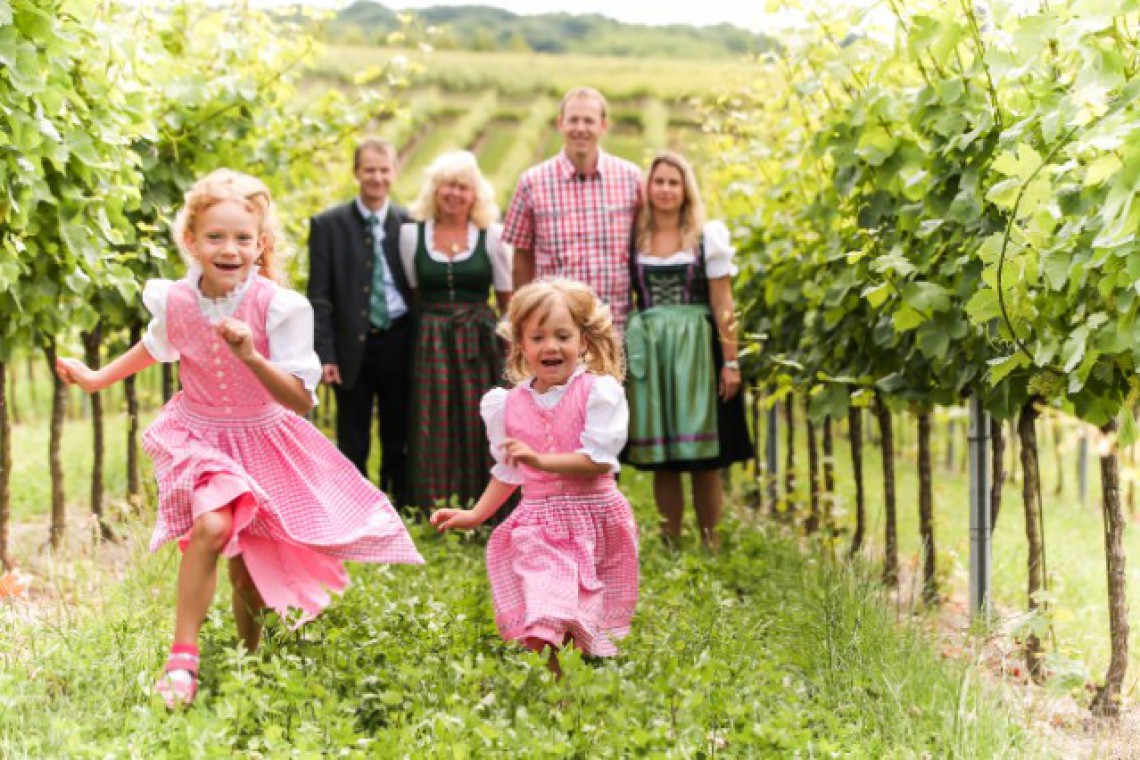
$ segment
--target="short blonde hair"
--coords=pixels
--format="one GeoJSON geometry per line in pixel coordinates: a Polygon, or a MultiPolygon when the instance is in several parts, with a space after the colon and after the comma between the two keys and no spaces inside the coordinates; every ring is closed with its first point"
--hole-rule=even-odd
{"type": "Polygon", "coordinates": [[[459,182],[474,188],[475,198],[471,213],[471,220],[478,229],[485,229],[499,218],[499,210],[494,200],[494,190],[479,168],[477,159],[470,151],[458,150],[440,154],[424,171],[424,180],[419,196],[409,209],[412,217],[418,221],[435,220],[437,212],[437,192],[442,185],[448,182],[459,182]]]}
{"type": "Polygon", "coordinates": [[[699,243],[705,219],[705,211],[694,172],[691,166],[680,154],[669,151],[662,151],[653,158],[645,174],[644,202],[639,211],[636,226],[636,244],[639,252],[647,250],[650,234],[655,227],[654,209],[650,199],[650,185],[654,172],[662,165],[673,167],[681,173],[684,189],[684,198],[680,210],[680,230],[684,250],[694,250],[699,243]]]}
{"type": "Polygon", "coordinates": [[[624,380],[625,368],[620,338],[614,325],[610,308],[601,301],[590,287],[580,282],[563,278],[535,280],[514,292],[506,314],[499,324],[498,333],[509,342],[505,371],[508,379],[514,383],[521,382],[534,374],[527,365],[522,349],[524,326],[532,316],[539,314],[543,320],[549,315],[555,303],[559,301],[565,305],[573,321],[580,331],[586,348],[584,361],[590,371],[596,374],[613,376],[620,381],[624,380]]]}
{"type": "Polygon", "coordinates": [[[595,100],[601,105],[601,116],[603,121],[607,119],[608,104],[606,99],[602,93],[595,88],[586,86],[574,87],[566,93],[560,102],[558,114],[560,119],[564,114],[566,105],[572,100],[580,98],[595,100]]]}
{"type": "Polygon", "coordinates": [[[259,217],[259,266],[261,275],[281,283],[280,259],[283,255],[283,233],[270,192],[265,184],[255,177],[228,169],[218,169],[197,180],[184,195],[184,205],[177,213],[172,225],[172,234],[175,243],[184,260],[192,264],[194,256],[187,239],[200,215],[213,206],[225,201],[238,201],[249,211],[259,217]]]}

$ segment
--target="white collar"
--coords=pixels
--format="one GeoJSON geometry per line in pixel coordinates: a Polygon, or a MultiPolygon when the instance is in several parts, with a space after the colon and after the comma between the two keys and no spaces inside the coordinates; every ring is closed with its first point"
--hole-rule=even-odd
{"type": "Polygon", "coordinates": [[[374,213],[383,224],[388,214],[390,205],[390,200],[386,200],[382,206],[374,212],[369,207],[365,205],[361,198],[357,195],[355,202],[358,210],[367,221],[374,213]]]}
{"type": "Polygon", "coordinates": [[[544,392],[539,392],[532,387],[536,378],[532,377],[524,382],[528,391],[537,397],[547,396],[552,394],[561,395],[575,379],[586,372],[588,368],[584,363],[579,363],[565,383],[558,385],[553,385],[544,392]]]}
{"type": "Polygon", "coordinates": [[[220,318],[232,316],[236,311],[242,299],[258,275],[260,268],[255,265],[246,280],[221,297],[211,298],[203,294],[200,287],[200,281],[203,275],[203,270],[197,262],[191,262],[188,268],[186,278],[197,297],[200,309],[211,323],[216,323],[220,318]]]}

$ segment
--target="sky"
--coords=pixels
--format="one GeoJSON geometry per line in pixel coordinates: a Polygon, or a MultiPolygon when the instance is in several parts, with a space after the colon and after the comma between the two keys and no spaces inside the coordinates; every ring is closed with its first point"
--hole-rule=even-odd
{"type": "MultiPolygon", "coordinates": [[[[598,13],[628,23],[710,25],[726,22],[758,32],[765,24],[765,0],[573,0],[470,0],[459,2],[444,0],[381,0],[386,6],[396,9],[415,9],[438,5],[486,5],[502,8],[518,14],[533,14],[555,12],[578,14],[598,13]]],[[[303,4],[331,8],[340,8],[350,4],[350,0],[300,0],[303,4]]],[[[259,5],[275,5],[296,4],[298,0],[258,0],[259,5]]]]}

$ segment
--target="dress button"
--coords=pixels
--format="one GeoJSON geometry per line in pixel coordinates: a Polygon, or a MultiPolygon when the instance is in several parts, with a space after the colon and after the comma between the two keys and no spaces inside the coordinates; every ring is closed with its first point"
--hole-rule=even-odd
{"type": "Polygon", "coordinates": [[[368,289],[369,290],[367,285],[366,285],[362,287],[362,292],[364,293],[368,293],[368,289]]]}
{"type": "Polygon", "coordinates": [[[228,385],[224,383],[219,385],[219,389],[225,391],[223,390],[227,390],[228,385]]]}
{"type": "Polygon", "coordinates": [[[359,336],[359,340],[360,342],[364,342],[366,339],[366,338],[365,334],[360,334],[359,336]]]}
{"type": "Polygon", "coordinates": [[[220,378],[224,377],[224,371],[219,370],[215,372],[216,376],[216,377],[220,378]]]}
{"type": "Polygon", "coordinates": [[[360,312],[360,317],[364,317],[368,316],[368,310],[363,308],[360,312]]]}
{"type": "Polygon", "coordinates": [[[216,357],[215,357],[213,361],[213,362],[215,365],[219,365],[222,363],[221,362],[220,358],[216,357]]]}

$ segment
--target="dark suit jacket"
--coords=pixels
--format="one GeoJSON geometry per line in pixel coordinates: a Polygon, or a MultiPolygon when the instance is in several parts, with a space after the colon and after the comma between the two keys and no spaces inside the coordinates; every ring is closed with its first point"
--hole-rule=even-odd
{"type": "MultiPolygon", "coordinates": [[[[311,218],[309,242],[310,270],[308,297],[313,306],[315,318],[315,348],[322,364],[338,364],[344,388],[353,388],[358,377],[370,327],[369,317],[373,275],[373,257],[366,221],[353,201],[329,209],[311,218]]],[[[404,208],[391,204],[385,222],[384,256],[397,288],[411,309],[411,293],[398,250],[400,225],[409,219],[404,208]]]]}

